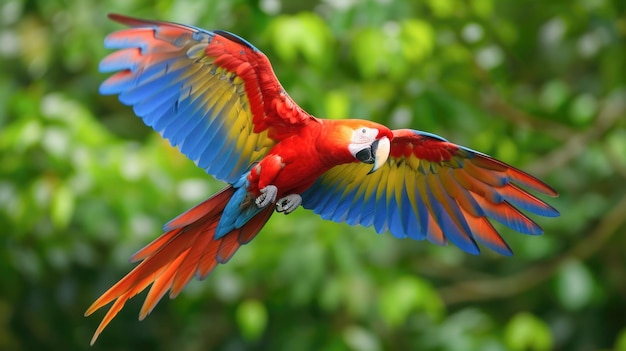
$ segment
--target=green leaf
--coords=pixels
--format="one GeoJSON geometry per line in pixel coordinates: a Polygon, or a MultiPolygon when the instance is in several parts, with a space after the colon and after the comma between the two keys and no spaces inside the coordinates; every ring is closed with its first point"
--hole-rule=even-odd
{"type": "Polygon", "coordinates": [[[501,160],[505,162],[511,162],[518,158],[519,151],[517,145],[512,139],[508,138],[501,138],[497,145],[496,157],[501,160]]]}
{"type": "Polygon", "coordinates": [[[530,313],[523,312],[518,314],[511,319],[505,328],[505,342],[509,350],[518,351],[535,350],[533,351],[551,350],[553,346],[553,340],[551,332],[546,323],[530,313]]]}
{"type": "Polygon", "coordinates": [[[326,114],[325,118],[331,118],[335,119],[348,118],[350,110],[350,99],[348,95],[344,91],[340,90],[333,90],[326,93],[325,100],[325,106],[326,114]]]}
{"type": "Polygon", "coordinates": [[[24,120],[16,121],[0,131],[0,148],[14,151],[21,152],[37,144],[41,139],[44,129],[39,121],[35,119],[22,119],[24,120]]]}
{"type": "Polygon", "coordinates": [[[388,40],[381,30],[374,28],[367,28],[367,29],[360,31],[353,40],[352,51],[360,72],[363,77],[368,78],[373,78],[379,71],[383,70],[387,67],[386,54],[385,50],[382,46],[388,40]]]}
{"type": "Polygon", "coordinates": [[[391,326],[396,327],[402,324],[410,314],[416,310],[422,310],[432,317],[436,318],[440,317],[443,311],[443,304],[436,292],[427,282],[411,276],[405,276],[388,285],[382,290],[379,302],[379,308],[382,315],[386,322],[391,326]]]}
{"type": "Polygon", "coordinates": [[[253,341],[258,340],[266,328],[268,320],[267,311],[265,306],[261,301],[249,299],[244,301],[237,307],[236,314],[236,319],[242,334],[248,341],[253,341]]]}
{"type": "Polygon", "coordinates": [[[350,346],[351,350],[366,351],[377,351],[382,349],[378,338],[375,334],[368,330],[359,326],[352,325],[347,327],[343,332],[343,337],[346,343],[350,346]]]}
{"type": "Polygon", "coordinates": [[[566,308],[570,310],[578,310],[589,304],[592,298],[594,289],[594,283],[593,278],[589,270],[584,264],[579,261],[571,260],[564,264],[557,275],[556,292],[560,303],[566,308]]]}
{"type": "Polygon", "coordinates": [[[400,36],[403,54],[407,60],[416,62],[421,61],[430,56],[434,48],[434,31],[430,24],[424,21],[413,19],[402,21],[401,26],[400,36]]]}
{"type": "Polygon", "coordinates": [[[379,307],[382,315],[388,324],[394,327],[401,325],[406,319],[416,304],[416,296],[418,295],[419,285],[414,278],[405,277],[390,284],[383,289],[379,302],[379,307]]]}
{"type": "Polygon", "coordinates": [[[323,65],[327,62],[326,58],[331,47],[331,37],[329,28],[326,24],[320,17],[313,13],[307,12],[303,12],[293,16],[284,15],[277,18],[273,21],[269,31],[276,51],[283,61],[294,63],[298,54],[302,54],[305,59],[310,63],[317,66],[323,65]]]}
{"type": "Polygon", "coordinates": [[[541,93],[539,98],[541,103],[547,111],[552,112],[556,111],[560,107],[561,107],[570,95],[570,90],[567,84],[566,84],[561,80],[552,80],[543,86],[541,93]]]}
{"type": "Polygon", "coordinates": [[[51,218],[53,223],[57,228],[62,229],[66,228],[74,212],[75,204],[75,198],[73,193],[70,189],[65,186],[59,186],[56,190],[52,199],[51,206],[51,218]]]}
{"type": "Polygon", "coordinates": [[[626,169],[626,129],[618,129],[609,133],[606,144],[609,154],[613,155],[612,162],[617,163],[622,167],[626,169]]]}
{"type": "Polygon", "coordinates": [[[472,0],[470,3],[472,9],[475,14],[480,17],[488,17],[492,14],[494,9],[494,5],[493,0],[472,0]]]}
{"type": "Polygon", "coordinates": [[[458,9],[462,3],[452,0],[428,0],[427,2],[430,8],[436,17],[445,18],[453,16],[458,9]]]}
{"type": "Polygon", "coordinates": [[[581,94],[574,100],[570,107],[570,111],[569,111],[571,120],[578,125],[585,125],[589,123],[594,117],[598,109],[598,103],[596,99],[593,95],[589,94],[581,94]]]}
{"type": "Polygon", "coordinates": [[[618,335],[617,338],[615,345],[614,350],[619,351],[626,351],[626,328],[623,328],[618,335]]]}

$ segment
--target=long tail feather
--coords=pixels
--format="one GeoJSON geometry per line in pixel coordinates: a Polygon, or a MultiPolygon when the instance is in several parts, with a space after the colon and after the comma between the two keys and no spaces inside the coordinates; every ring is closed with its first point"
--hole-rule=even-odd
{"type": "Polygon", "coordinates": [[[167,231],[134,255],[131,260],[142,262],[95,301],[85,313],[85,317],[111,302],[115,301],[98,327],[91,341],[92,345],[106,326],[123,307],[126,301],[152,285],[140,312],[140,320],[149,314],[163,296],[169,291],[172,298],[178,295],[195,274],[200,279],[205,278],[218,263],[225,263],[232,257],[239,247],[253,239],[267,221],[273,212],[273,207],[269,206],[260,212],[242,227],[238,228],[215,240],[215,232],[223,210],[235,190],[229,187],[169,222],[165,227],[167,231]]]}

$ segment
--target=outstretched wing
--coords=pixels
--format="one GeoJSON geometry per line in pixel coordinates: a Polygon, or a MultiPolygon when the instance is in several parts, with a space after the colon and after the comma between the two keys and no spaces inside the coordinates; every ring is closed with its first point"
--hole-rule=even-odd
{"type": "Polygon", "coordinates": [[[133,27],[110,34],[105,40],[105,47],[118,50],[103,59],[100,65],[101,72],[117,72],[100,85],[101,94],[118,94],[122,103],[133,106],[134,112],[199,166],[218,179],[233,183],[253,163],[260,160],[276,142],[313,118],[298,107],[280,85],[266,56],[248,42],[231,33],[220,31],[208,31],[189,26],[166,22],[142,20],[111,14],[110,19],[133,27]]]}
{"type": "Polygon", "coordinates": [[[371,165],[354,163],[337,166],[328,171],[309,189],[303,194],[303,207],[311,209],[325,219],[357,225],[372,226],[380,233],[388,230],[395,236],[401,238],[408,237],[420,240],[426,239],[437,244],[444,245],[448,240],[468,253],[479,254],[476,240],[504,255],[512,254],[511,250],[489,221],[493,219],[519,232],[529,234],[541,234],[543,229],[516,208],[539,215],[551,217],[559,215],[558,211],[520,187],[524,187],[551,196],[557,196],[557,192],[541,181],[519,170],[486,155],[451,143],[437,136],[419,131],[405,129],[394,131],[390,155],[386,165],[368,176],[371,165]]]}

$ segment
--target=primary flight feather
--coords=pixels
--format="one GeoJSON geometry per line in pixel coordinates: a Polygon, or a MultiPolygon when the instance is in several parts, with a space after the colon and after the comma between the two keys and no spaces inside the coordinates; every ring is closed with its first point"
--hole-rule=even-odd
{"type": "Polygon", "coordinates": [[[101,61],[100,71],[114,73],[100,87],[100,93],[117,95],[122,103],[133,107],[134,113],[208,173],[229,184],[225,189],[165,224],[163,234],[134,255],[131,261],[141,261],[135,268],[94,302],[87,311],[86,316],[109,303],[114,302],[93,336],[92,344],[128,299],[151,286],[139,316],[144,318],[168,291],[172,297],[177,296],[193,276],[203,279],[219,263],[226,263],[240,246],[252,240],[276,210],[287,214],[301,206],[329,220],[374,227],[378,233],[388,231],[397,238],[425,239],[440,245],[451,242],[466,252],[479,254],[478,242],[504,255],[513,253],[491,223],[492,219],[521,233],[541,234],[541,228],[517,208],[541,216],[559,216],[556,210],[526,190],[557,197],[557,192],[541,181],[507,164],[429,133],[410,129],[394,130],[370,121],[353,119],[329,120],[313,117],[295,103],[279,83],[266,56],[246,40],[225,31],[211,31],[174,23],[136,19],[111,13],[110,19],[131,27],[111,34],[105,40],[105,47],[117,50],[101,61]]]}

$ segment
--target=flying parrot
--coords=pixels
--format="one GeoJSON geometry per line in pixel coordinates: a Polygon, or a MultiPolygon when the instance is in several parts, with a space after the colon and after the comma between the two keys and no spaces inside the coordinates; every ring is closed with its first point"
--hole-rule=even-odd
{"type": "Polygon", "coordinates": [[[275,211],[289,214],[300,206],[313,211],[324,219],[375,228],[378,233],[389,232],[395,237],[429,241],[441,245],[451,242],[467,253],[479,254],[478,242],[503,255],[511,255],[512,251],[493,226],[491,219],[524,234],[542,234],[542,229],[518,209],[542,216],[559,216],[558,211],[526,190],[557,197],[557,192],[543,182],[524,172],[484,154],[450,142],[430,133],[408,129],[392,130],[381,124],[359,119],[328,120],[314,117],[298,106],[280,85],[267,57],[249,42],[234,34],[222,30],[209,31],[187,25],[138,19],[112,14],[110,19],[131,27],[106,36],[105,47],[117,50],[102,60],[99,67],[102,72],[116,72],[100,85],[100,93],[118,95],[120,102],[133,107],[135,114],[208,173],[228,184],[223,190],[164,225],[162,235],[132,256],[131,262],[140,262],[135,268],[94,302],[86,312],[86,316],[114,301],[93,336],[92,344],[129,298],[151,286],[140,312],[140,319],[145,318],[168,290],[171,297],[176,297],[193,276],[203,280],[219,263],[226,263],[240,246],[253,239],[275,211]]]}

